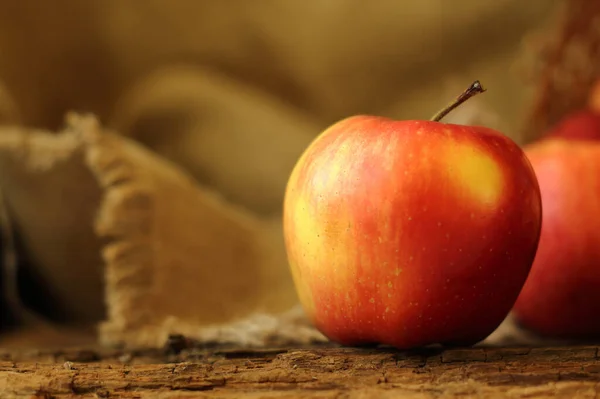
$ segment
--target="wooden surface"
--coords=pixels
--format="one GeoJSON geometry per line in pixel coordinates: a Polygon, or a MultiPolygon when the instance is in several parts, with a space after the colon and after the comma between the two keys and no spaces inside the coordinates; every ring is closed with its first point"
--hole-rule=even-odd
{"type": "Polygon", "coordinates": [[[0,354],[0,398],[161,398],[338,398],[494,398],[499,397],[522,398],[598,398],[600,376],[600,364],[597,346],[541,348],[481,348],[441,350],[435,348],[413,352],[400,352],[384,348],[366,349],[341,348],[331,345],[302,348],[280,348],[256,350],[216,349],[184,349],[173,345],[170,354],[162,350],[134,352],[71,349],[67,351],[31,352],[8,352],[0,354]]]}

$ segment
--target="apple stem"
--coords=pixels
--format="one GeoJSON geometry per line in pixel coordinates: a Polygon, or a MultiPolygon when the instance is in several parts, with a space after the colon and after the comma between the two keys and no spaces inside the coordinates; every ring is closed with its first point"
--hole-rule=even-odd
{"type": "Polygon", "coordinates": [[[486,91],[482,86],[478,80],[476,80],[462,93],[454,100],[434,115],[431,119],[431,121],[439,122],[445,116],[470,98],[478,94],[482,93],[486,91]]]}

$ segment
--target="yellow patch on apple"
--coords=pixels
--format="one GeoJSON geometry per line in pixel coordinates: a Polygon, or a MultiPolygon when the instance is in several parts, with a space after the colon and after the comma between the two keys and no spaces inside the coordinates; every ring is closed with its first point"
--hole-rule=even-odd
{"type": "Polygon", "coordinates": [[[484,205],[489,205],[496,204],[500,198],[504,188],[505,181],[503,173],[496,160],[489,154],[487,154],[483,151],[464,145],[453,148],[446,160],[452,177],[458,188],[468,195],[468,197],[484,205]]]}
{"type": "Polygon", "coordinates": [[[319,263],[316,260],[323,245],[320,239],[315,234],[315,222],[314,218],[310,213],[309,204],[299,196],[296,200],[293,213],[295,215],[292,222],[295,228],[298,239],[303,242],[303,249],[298,258],[302,259],[302,263],[309,266],[307,269],[298,267],[294,259],[289,259],[292,277],[295,282],[299,299],[308,314],[312,316],[314,313],[314,302],[310,287],[306,284],[307,278],[300,273],[306,273],[311,274],[318,273],[314,266],[319,263]]]}
{"type": "Polygon", "coordinates": [[[301,196],[299,196],[296,201],[294,213],[295,217],[293,222],[296,230],[296,235],[304,244],[302,256],[307,264],[313,266],[318,263],[318,257],[323,249],[323,238],[319,236],[316,232],[319,231],[315,216],[310,208],[310,204],[301,196]]]}

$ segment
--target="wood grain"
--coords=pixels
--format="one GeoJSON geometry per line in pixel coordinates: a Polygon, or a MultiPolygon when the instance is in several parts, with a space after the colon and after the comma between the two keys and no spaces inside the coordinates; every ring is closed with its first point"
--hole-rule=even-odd
{"type": "Polygon", "coordinates": [[[81,350],[0,354],[0,398],[155,398],[159,399],[186,398],[385,398],[492,398],[499,397],[522,398],[596,398],[600,379],[600,365],[597,346],[538,348],[480,348],[441,350],[432,349],[410,352],[401,352],[384,348],[365,349],[347,348],[326,345],[317,347],[247,350],[225,349],[203,349],[185,350],[178,354],[166,354],[161,351],[132,352],[81,350]]]}

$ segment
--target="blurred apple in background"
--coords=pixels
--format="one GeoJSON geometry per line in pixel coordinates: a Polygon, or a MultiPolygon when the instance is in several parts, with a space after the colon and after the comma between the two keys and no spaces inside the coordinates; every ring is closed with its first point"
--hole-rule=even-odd
{"type": "MultiPolygon", "coordinates": [[[[465,99],[464,95],[430,121],[397,121],[375,116],[356,116],[338,122],[322,133],[306,150],[298,161],[289,179],[284,204],[284,227],[286,248],[297,291],[307,315],[321,332],[332,340],[347,345],[386,344],[402,349],[437,343],[452,345],[472,345],[485,338],[500,324],[514,304],[531,267],[538,243],[542,215],[540,193],[535,175],[522,150],[507,136],[487,128],[438,123],[443,115],[465,99]]],[[[466,93],[481,86],[476,82],[466,93]]]]}
{"type": "Polygon", "coordinates": [[[514,308],[515,319],[523,326],[541,335],[556,338],[598,338],[600,334],[600,142],[550,138],[524,147],[537,175],[541,191],[544,211],[541,236],[538,251],[531,272],[514,308]]]}
{"type": "Polygon", "coordinates": [[[569,139],[600,140],[600,80],[590,90],[587,103],[584,108],[572,112],[567,115],[552,128],[543,138],[551,138],[560,137],[569,139]]]}
{"type": "Polygon", "coordinates": [[[571,113],[564,118],[551,129],[543,138],[562,138],[576,140],[600,140],[600,112],[597,113],[590,109],[582,109],[571,113]]]}

